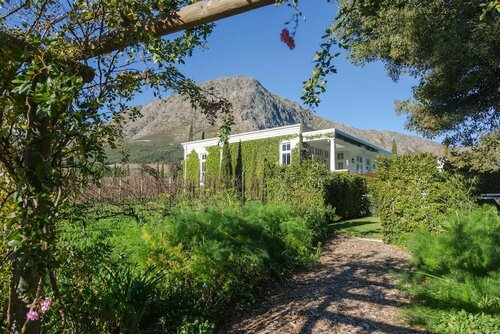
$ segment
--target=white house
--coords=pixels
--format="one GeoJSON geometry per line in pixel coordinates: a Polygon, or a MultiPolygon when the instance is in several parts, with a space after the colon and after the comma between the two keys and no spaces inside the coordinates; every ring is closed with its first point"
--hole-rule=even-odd
{"type": "MultiPolygon", "coordinates": [[[[347,171],[351,173],[369,173],[374,171],[374,163],[377,155],[390,156],[391,153],[368,142],[335,128],[312,131],[304,131],[301,124],[293,125],[229,135],[229,144],[234,143],[273,138],[278,139],[275,158],[277,163],[284,165],[291,164],[294,158],[292,152],[299,143],[301,134],[303,143],[306,143],[312,160],[322,160],[331,171],[347,171]]],[[[206,170],[207,148],[220,145],[219,138],[208,138],[210,139],[199,140],[181,143],[184,149],[184,161],[191,152],[197,153],[199,159],[200,181],[203,182],[206,170]]]]}

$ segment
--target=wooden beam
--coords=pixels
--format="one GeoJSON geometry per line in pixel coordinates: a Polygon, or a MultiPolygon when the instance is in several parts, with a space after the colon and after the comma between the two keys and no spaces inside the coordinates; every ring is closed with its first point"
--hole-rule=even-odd
{"type": "MultiPolygon", "coordinates": [[[[275,3],[279,0],[203,0],[190,5],[185,6],[174,12],[157,16],[142,23],[140,28],[141,32],[153,35],[159,37],[202,25],[275,3]]],[[[95,38],[89,42],[89,46],[80,52],[78,59],[61,59],[72,65],[78,73],[82,75],[85,82],[91,82],[94,76],[94,70],[78,61],[89,59],[131,46],[141,41],[141,34],[135,35],[128,29],[121,28],[107,33],[99,38],[95,38]]],[[[21,50],[35,48],[29,42],[0,28],[0,46],[21,50]]]]}
{"type": "MultiPolygon", "coordinates": [[[[185,6],[174,12],[160,15],[142,23],[140,30],[142,33],[151,34],[158,37],[170,34],[232,16],[275,3],[278,0],[204,0],[190,5],[185,6]]],[[[110,32],[99,38],[90,41],[89,46],[82,54],[82,59],[88,59],[114,51],[122,49],[140,42],[140,36],[131,34],[130,29],[119,29],[110,32]]]]}

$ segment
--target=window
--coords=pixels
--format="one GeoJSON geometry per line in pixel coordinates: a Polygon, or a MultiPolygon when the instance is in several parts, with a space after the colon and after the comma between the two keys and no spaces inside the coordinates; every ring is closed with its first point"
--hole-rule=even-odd
{"type": "Polygon", "coordinates": [[[359,172],[363,172],[363,157],[361,156],[357,156],[356,160],[357,164],[357,171],[359,172]]]}
{"type": "Polygon", "coordinates": [[[367,172],[371,172],[372,170],[371,166],[370,159],[367,158],[366,161],[366,170],[367,172]]]}
{"type": "Polygon", "coordinates": [[[281,146],[281,159],[280,163],[283,165],[290,165],[291,163],[291,144],[289,143],[282,143],[281,146]]]}
{"type": "Polygon", "coordinates": [[[337,170],[343,170],[344,168],[344,162],[340,161],[338,162],[337,163],[337,170]]]}
{"type": "Polygon", "coordinates": [[[342,152],[343,153],[338,153],[336,154],[337,160],[344,160],[344,153],[342,152]]]}
{"type": "Polygon", "coordinates": [[[203,153],[201,154],[200,155],[200,183],[204,183],[205,182],[206,168],[206,158],[207,154],[203,153]]]}

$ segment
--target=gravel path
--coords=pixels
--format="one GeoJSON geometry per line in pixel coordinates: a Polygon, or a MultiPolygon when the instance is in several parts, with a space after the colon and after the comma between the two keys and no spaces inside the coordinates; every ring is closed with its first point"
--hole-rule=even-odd
{"type": "Polygon", "coordinates": [[[391,271],[404,268],[409,255],[397,247],[374,241],[353,238],[337,237],[327,243],[324,247],[320,261],[320,265],[311,271],[298,274],[277,294],[254,311],[239,318],[230,326],[229,333],[284,333],[288,334],[323,333],[396,333],[406,334],[422,332],[403,325],[398,307],[408,302],[404,295],[392,285],[391,271]]]}

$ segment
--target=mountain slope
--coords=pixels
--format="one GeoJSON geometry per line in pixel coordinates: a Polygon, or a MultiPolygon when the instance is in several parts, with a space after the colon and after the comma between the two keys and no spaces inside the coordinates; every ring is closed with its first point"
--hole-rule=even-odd
{"type": "MultiPolygon", "coordinates": [[[[233,128],[233,133],[270,128],[298,123],[302,122],[307,128],[318,129],[335,127],[354,135],[365,139],[380,147],[390,150],[393,139],[395,139],[400,153],[429,152],[435,154],[440,154],[442,149],[440,144],[415,136],[411,136],[391,131],[365,130],[359,129],[334,121],[324,119],[303,108],[297,103],[274,94],[265,89],[257,80],[249,77],[236,76],[220,78],[201,83],[202,88],[214,88],[217,94],[229,100],[233,105],[235,124],[233,128]]],[[[216,136],[218,125],[210,126],[203,115],[191,107],[190,103],[180,96],[174,95],[164,99],[152,101],[141,108],[142,117],[125,125],[124,134],[128,140],[131,151],[131,161],[136,160],[132,151],[144,153],[144,150],[161,151],[170,145],[170,149],[177,144],[188,139],[189,126],[193,123],[194,133],[194,139],[200,139],[201,132],[205,130],[206,138],[216,136]]]]}

